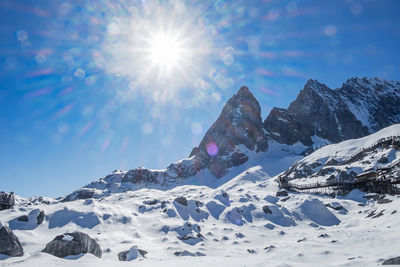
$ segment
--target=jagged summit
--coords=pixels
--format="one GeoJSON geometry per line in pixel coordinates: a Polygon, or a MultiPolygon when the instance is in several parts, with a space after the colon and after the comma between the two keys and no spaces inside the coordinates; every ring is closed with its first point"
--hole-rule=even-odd
{"type": "Polygon", "coordinates": [[[198,147],[195,147],[188,158],[171,164],[164,170],[150,170],[142,167],[133,169],[126,172],[122,171],[115,172],[76,191],[66,197],[66,201],[73,200],[79,198],[100,197],[115,192],[122,192],[128,190],[138,189],[144,187],[162,187],[167,188],[178,184],[184,179],[198,175],[203,170],[208,170],[214,177],[219,178],[226,174],[230,168],[244,163],[248,161],[250,151],[261,152],[267,150],[267,140],[263,129],[260,105],[254,96],[246,86],[242,86],[235,95],[230,98],[224,106],[220,115],[204,136],[198,147]]]}
{"type": "Polygon", "coordinates": [[[362,137],[388,126],[400,122],[400,82],[383,80],[376,78],[370,79],[365,77],[363,78],[352,78],[347,80],[342,87],[334,90],[320,83],[316,80],[309,80],[294,101],[289,105],[288,109],[273,109],[264,122],[264,127],[270,134],[271,138],[281,143],[290,144],[301,142],[305,145],[310,146],[315,144],[315,139],[325,139],[325,143],[336,143],[344,140],[362,137]]]}
{"type": "Polygon", "coordinates": [[[216,177],[220,177],[224,175],[228,168],[244,163],[248,160],[247,154],[238,147],[242,145],[249,150],[254,150],[257,152],[266,151],[267,147],[266,137],[262,127],[261,110],[259,103],[247,87],[242,86],[238,92],[226,103],[219,117],[206,133],[198,147],[194,148],[190,156],[196,156],[205,164],[216,177]]]}
{"type": "MultiPolygon", "coordinates": [[[[376,78],[372,79],[365,78],[352,78],[346,81],[342,87],[334,90],[314,79],[308,80],[304,87],[287,109],[279,108],[274,108],[262,124],[260,104],[248,88],[244,85],[226,103],[217,119],[205,134],[198,147],[193,148],[190,157],[171,164],[164,170],[150,170],[146,168],[138,168],[128,171],[121,171],[115,172],[76,191],[65,198],[65,200],[73,200],[78,198],[101,197],[116,192],[121,192],[143,188],[170,188],[184,183],[189,180],[197,184],[208,183],[214,179],[223,177],[231,168],[248,162],[252,153],[268,151],[268,144],[274,141],[287,152],[278,151],[277,158],[292,152],[291,161],[301,154],[307,154],[324,145],[365,136],[391,125],[400,122],[400,82],[381,80],[376,78]]],[[[271,151],[276,150],[277,144],[272,144],[271,151]]]]}

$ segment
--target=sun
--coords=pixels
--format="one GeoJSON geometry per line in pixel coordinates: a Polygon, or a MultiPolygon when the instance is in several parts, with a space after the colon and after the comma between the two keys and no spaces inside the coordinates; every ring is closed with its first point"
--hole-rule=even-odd
{"type": "Polygon", "coordinates": [[[149,52],[150,60],[152,64],[157,66],[162,69],[169,71],[173,70],[182,60],[184,57],[184,49],[181,40],[179,40],[178,36],[167,32],[160,32],[150,38],[149,43],[150,43],[149,52]]]}
{"type": "Polygon", "coordinates": [[[214,63],[214,45],[215,31],[204,18],[204,8],[188,6],[181,0],[171,0],[161,1],[155,0],[153,1],[142,1],[148,3],[140,8],[132,7],[132,13],[128,12],[127,16],[117,16],[110,21],[106,29],[106,33],[99,52],[93,54],[95,62],[109,73],[113,74],[122,80],[126,80],[129,85],[125,91],[126,99],[137,93],[147,96],[160,103],[167,103],[181,91],[195,90],[199,88],[198,84],[205,84],[214,63]]]}

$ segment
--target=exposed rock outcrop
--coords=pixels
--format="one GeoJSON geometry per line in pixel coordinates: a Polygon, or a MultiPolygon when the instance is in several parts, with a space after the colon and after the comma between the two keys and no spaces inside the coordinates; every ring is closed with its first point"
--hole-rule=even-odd
{"type": "Polygon", "coordinates": [[[77,199],[96,198],[112,193],[119,192],[123,192],[132,188],[139,188],[153,186],[162,186],[166,187],[179,184],[180,180],[196,175],[201,169],[208,169],[215,177],[220,178],[232,167],[245,163],[249,159],[248,154],[249,151],[259,152],[266,151],[268,145],[262,122],[260,105],[248,88],[243,86],[225,105],[219,117],[206,133],[199,146],[194,148],[189,157],[169,165],[166,170],[150,170],[142,167],[131,170],[127,172],[121,171],[117,171],[76,191],[64,198],[64,201],[69,201],[77,199]]]}
{"type": "Polygon", "coordinates": [[[19,256],[23,256],[24,255],[23,248],[18,238],[7,226],[0,223],[0,254],[2,254],[13,257],[19,256]]]}
{"type": "Polygon", "coordinates": [[[326,144],[316,144],[315,136],[324,139],[332,143],[336,143],[345,140],[362,137],[388,126],[400,122],[400,83],[396,82],[377,79],[359,78],[352,78],[345,82],[340,89],[333,90],[315,80],[309,80],[296,98],[287,109],[274,108],[264,122],[264,128],[269,132],[269,137],[280,143],[291,145],[297,142],[301,142],[305,145],[310,147],[308,153],[318,147],[311,148],[312,145],[320,146],[326,144]]]}
{"type": "Polygon", "coordinates": [[[226,104],[217,120],[206,133],[198,147],[194,148],[190,156],[194,156],[198,158],[202,165],[208,168],[214,176],[221,177],[225,174],[228,168],[242,164],[248,160],[247,155],[237,147],[241,145],[250,150],[258,152],[267,150],[267,140],[262,127],[261,114],[261,109],[259,104],[247,87],[243,86],[226,104]]]}
{"type": "Polygon", "coordinates": [[[98,243],[94,239],[90,238],[87,234],[80,232],[74,232],[72,233],[67,233],[60,235],[56,237],[49,243],[46,246],[42,251],[43,252],[62,258],[73,255],[77,255],[83,253],[91,253],[97,257],[101,258],[102,252],[98,243]]]}

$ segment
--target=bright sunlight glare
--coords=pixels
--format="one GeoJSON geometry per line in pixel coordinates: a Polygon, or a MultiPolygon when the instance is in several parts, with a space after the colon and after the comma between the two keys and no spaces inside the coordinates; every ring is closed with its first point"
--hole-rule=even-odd
{"type": "Polygon", "coordinates": [[[102,46],[104,58],[94,53],[95,60],[107,71],[128,81],[129,85],[128,89],[119,93],[119,99],[128,99],[137,92],[150,97],[158,103],[167,103],[179,92],[197,87],[200,81],[201,86],[206,87],[206,81],[209,77],[210,70],[214,69],[214,58],[211,54],[219,52],[214,44],[215,30],[211,24],[203,18],[204,10],[200,8],[190,8],[190,12],[184,1],[146,1],[146,5],[138,6],[143,9],[140,13],[131,8],[129,13],[121,12],[121,16],[116,16],[110,20],[102,46]]]}
{"type": "Polygon", "coordinates": [[[180,61],[184,59],[183,56],[183,48],[176,36],[169,33],[160,32],[156,35],[150,40],[150,48],[149,50],[150,54],[151,62],[161,68],[166,69],[166,71],[171,71],[180,61]]]}

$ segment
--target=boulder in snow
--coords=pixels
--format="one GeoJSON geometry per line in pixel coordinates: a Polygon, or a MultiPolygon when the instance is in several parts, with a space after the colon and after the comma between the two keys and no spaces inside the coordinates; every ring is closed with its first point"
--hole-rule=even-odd
{"type": "Polygon", "coordinates": [[[101,250],[99,245],[94,239],[90,238],[87,234],[80,232],[74,232],[72,233],[67,233],[60,235],[55,238],[49,243],[46,246],[42,251],[43,252],[62,258],[72,255],[77,255],[83,253],[91,253],[97,257],[101,258],[102,254],[102,250],[101,250]]]}
{"type": "Polygon", "coordinates": [[[400,265],[400,256],[398,257],[396,257],[385,260],[382,264],[383,265],[400,265]]]}
{"type": "Polygon", "coordinates": [[[0,254],[2,254],[13,257],[18,256],[23,256],[24,254],[23,249],[17,237],[7,226],[0,223],[0,254]]]}
{"type": "Polygon", "coordinates": [[[142,257],[145,258],[145,256],[148,252],[144,250],[140,249],[139,250],[137,246],[133,246],[128,250],[123,251],[118,254],[118,257],[120,261],[129,261],[137,259],[138,257],[142,257]]]}
{"type": "Polygon", "coordinates": [[[279,189],[276,193],[276,196],[279,197],[284,196],[282,197],[288,196],[288,192],[286,190],[282,189],[280,191],[279,189]]]}

